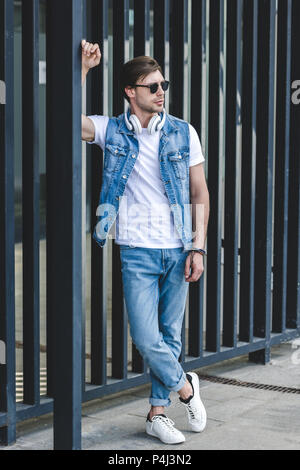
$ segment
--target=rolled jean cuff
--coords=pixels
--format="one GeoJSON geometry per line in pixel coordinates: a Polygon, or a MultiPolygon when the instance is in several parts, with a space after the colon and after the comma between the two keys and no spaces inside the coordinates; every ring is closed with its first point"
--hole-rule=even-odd
{"type": "Polygon", "coordinates": [[[149,399],[149,403],[153,406],[157,406],[168,407],[171,405],[171,400],[169,399],[162,399],[154,398],[150,397],[149,399]]]}
{"type": "Polygon", "coordinates": [[[186,374],[183,372],[181,377],[178,383],[178,384],[171,390],[177,392],[182,388],[183,388],[185,384],[187,379],[186,378],[186,374]]]}

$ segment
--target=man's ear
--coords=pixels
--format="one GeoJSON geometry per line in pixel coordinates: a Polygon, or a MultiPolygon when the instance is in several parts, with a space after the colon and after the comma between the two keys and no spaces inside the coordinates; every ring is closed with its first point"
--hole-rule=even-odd
{"type": "Polygon", "coordinates": [[[126,95],[130,98],[134,98],[135,96],[135,89],[133,87],[127,86],[125,89],[125,91],[126,95]]]}

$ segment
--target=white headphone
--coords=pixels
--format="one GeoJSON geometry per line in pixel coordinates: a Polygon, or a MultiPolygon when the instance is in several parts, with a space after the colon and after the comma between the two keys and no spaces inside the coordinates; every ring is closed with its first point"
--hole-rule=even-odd
{"type": "MultiPolygon", "coordinates": [[[[163,127],[165,123],[166,117],[166,113],[164,109],[163,112],[163,116],[160,115],[162,114],[157,114],[151,118],[147,128],[148,134],[153,135],[156,133],[154,132],[160,131],[163,127]]],[[[133,131],[138,135],[142,133],[142,127],[140,122],[137,116],[131,113],[129,119],[127,114],[131,111],[128,109],[125,113],[124,115],[127,128],[131,131],[133,131]]]]}

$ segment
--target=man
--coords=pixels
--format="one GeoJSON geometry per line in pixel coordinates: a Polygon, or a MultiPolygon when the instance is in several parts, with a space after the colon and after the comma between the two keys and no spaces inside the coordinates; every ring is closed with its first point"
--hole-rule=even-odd
{"type": "MultiPolygon", "coordinates": [[[[149,57],[138,57],[124,64],[120,79],[122,90],[130,108],[118,118],[109,118],[105,116],[82,116],[82,139],[91,144],[98,144],[104,151],[103,175],[99,207],[97,212],[98,222],[94,234],[95,241],[103,248],[112,225],[116,221],[116,243],[120,245],[123,287],[132,340],[149,366],[152,385],[150,399],[151,408],[146,421],[146,432],[168,444],[184,442],[185,437],[165,414],[165,408],[170,405],[170,391],[178,392],[180,402],[186,407],[189,429],[196,432],[202,432],[206,425],[206,412],[199,393],[199,378],[194,372],[185,374],[178,360],[181,350],[181,332],[189,283],[198,281],[203,272],[203,259],[209,212],[209,198],[203,166],[204,159],[199,138],[194,128],[186,122],[169,115],[164,111],[164,96],[169,86],[157,62],[149,57]]],[[[88,70],[100,64],[101,54],[98,44],[92,44],[82,40],[82,83],[84,83],[88,70]]]]}

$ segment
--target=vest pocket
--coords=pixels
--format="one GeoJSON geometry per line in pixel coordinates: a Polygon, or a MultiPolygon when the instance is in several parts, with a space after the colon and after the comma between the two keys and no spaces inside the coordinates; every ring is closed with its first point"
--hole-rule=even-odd
{"type": "Polygon", "coordinates": [[[175,154],[172,154],[168,155],[168,160],[170,161],[175,173],[176,177],[180,179],[186,179],[188,175],[188,152],[180,152],[180,151],[175,154]]]}
{"type": "Polygon", "coordinates": [[[111,173],[112,172],[118,172],[120,169],[124,160],[121,158],[126,156],[126,151],[122,147],[109,144],[107,144],[105,148],[104,161],[104,168],[105,172],[111,173]]]}

